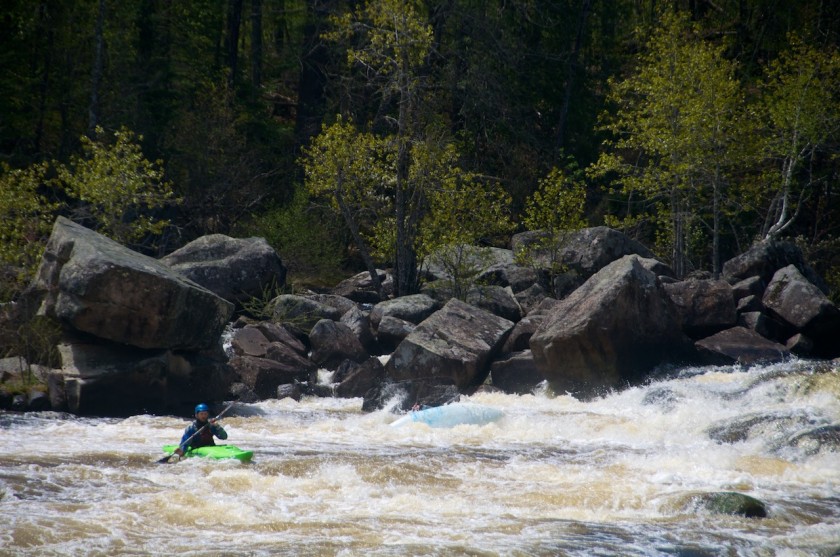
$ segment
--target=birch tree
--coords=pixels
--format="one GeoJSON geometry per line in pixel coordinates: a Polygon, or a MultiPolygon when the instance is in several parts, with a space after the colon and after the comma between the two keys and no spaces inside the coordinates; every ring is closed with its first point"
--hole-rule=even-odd
{"type": "Polygon", "coordinates": [[[610,98],[618,109],[604,118],[604,129],[613,135],[597,163],[590,169],[591,175],[612,179],[613,193],[623,197],[625,204],[607,223],[619,227],[640,225],[652,228],[659,253],[668,257],[677,275],[682,276],[691,270],[692,239],[699,234],[711,239],[713,270],[719,270],[719,240],[721,232],[722,205],[732,173],[739,160],[738,139],[746,124],[738,114],[743,102],[741,90],[735,78],[735,65],[723,57],[724,47],[704,41],[685,15],[665,14],[661,25],[648,42],[636,72],[623,81],[611,82],[610,98]]]}
{"type": "Polygon", "coordinates": [[[806,44],[798,37],[791,37],[791,48],[768,66],[762,105],[764,119],[769,125],[762,135],[765,139],[763,152],[771,164],[772,174],[764,177],[770,198],[761,235],[767,239],[777,237],[791,226],[800,214],[803,204],[815,185],[826,178],[813,172],[811,163],[820,155],[837,156],[836,141],[840,132],[840,54],[836,49],[822,50],[806,44]]]}

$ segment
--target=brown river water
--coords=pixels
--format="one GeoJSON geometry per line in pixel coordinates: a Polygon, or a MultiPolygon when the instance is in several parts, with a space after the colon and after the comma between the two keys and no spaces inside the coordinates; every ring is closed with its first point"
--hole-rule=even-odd
{"type": "Polygon", "coordinates": [[[256,451],[252,463],[192,458],[173,464],[157,464],[163,444],[177,442],[187,421],[181,417],[140,415],[125,419],[83,418],[57,413],[0,414],[0,556],[228,555],[241,556],[613,556],[830,556],[840,549],[840,456],[837,447],[785,442],[799,431],[819,425],[840,424],[840,372],[814,372],[816,364],[796,361],[770,367],[681,369],[658,381],[584,402],[568,396],[477,394],[467,401],[502,410],[503,419],[486,425],[463,425],[442,429],[419,424],[390,427],[396,416],[388,412],[361,413],[361,399],[274,400],[233,407],[236,414],[223,419],[231,444],[256,451]],[[765,502],[769,517],[757,519],[711,513],[696,502],[697,494],[734,490],[765,502]],[[718,432],[739,423],[749,425],[723,443],[718,432]]]}

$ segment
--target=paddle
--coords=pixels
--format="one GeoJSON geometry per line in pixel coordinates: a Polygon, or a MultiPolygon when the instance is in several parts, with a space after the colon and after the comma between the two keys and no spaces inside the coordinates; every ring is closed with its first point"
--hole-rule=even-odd
{"type": "MultiPolygon", "coordinates": [[[[191,435],[183,445],[187,445],[206,428],[214,422],[219,420],[235,403],[231,403],[225,408],[216,416],[213,418],[208,420],[206,424],[200,428],[192,435],[191,435]]],[[[177,453],[173,452],[173,453],[166,456],[158,460],[157,463],[168,463],[171,458],[177,453]]]]}

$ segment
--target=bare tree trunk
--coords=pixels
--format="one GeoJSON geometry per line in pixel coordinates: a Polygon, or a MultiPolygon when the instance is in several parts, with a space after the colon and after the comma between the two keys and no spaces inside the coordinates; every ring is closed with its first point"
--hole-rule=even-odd
{"type": "Polygon", "coordinates": [[[227,24],[227,35],[226,40],[227,60],[229,71],[228,83],[231,88],[234,86],[238,72],[238,46],[243,4],[243,0],[229,0],[227,24]]]}
{"type": "Polygon", "coordinates": [[[565,86],[563,102],[561,108],[558,126],[557,141],[557,146],[561,151],[564,147],[568,116],[574,84],[574,78],[578,68],[578,61],[579,55],[582,45],[585,27],[591,8],[591,0],[583,0],[579,17],[578,22],[576,38],[569,60],[567,67],[567,77],[565,86]]]}
{"type": "Polygon", "coordinates": [[[409,194],[410,138],[410,119],[412,111],[413,100],[408,68],[406,67],[408,56],[404,55],[399,81],[400,85],[399,113],[397,137],[398,147],[396,175],[395,212],[397,231],[396,241],[395,284],[395,292],[398,297],[414,293],[418,290],[417,256],[415,246],[416,233],[418,218],[412,211],[419,210],[409,194]]]}
{"type": "Polygon", "coordinates": [[[251,79],[252,85],[257,91],[261,86],[263,49],[262,38],[262,0],[251,0],[251,79]]]}
{"type": "Polygon", "coordinates": [[[379,297],[384,301],[385,297],[382,284],[371,256],[369,248],[360,231],[357,221],[347,205],[341,192],[341,185],[339,184],[336,189],[335,195],[337,203],[357,247],[379,297]]]}
{"type": "Polygon", "coordinates": [[[99,89],[103,74],[104,58],[104,24],[106,8],[105,0],[99,0],[98,11],[95,29],[94,48],[94,57],[91,75],[91,91],[89,109],[88,136],[92,138],[95,134],[95,130],[99,122],[100,113],[99,96],[99,89]]]}
{"type": "Polygon", "coordinates": [[[300,46],[300,70],[298,86],[298,93],[295,128],[295,138],[298,145],[306,145],[310,138],[318,133],[326,101],[325,94],[326,77],[323,70],[329,59],[329,51],[320,35],[320,27],[319,22],[325,19],[327,11],[332,7],[332,3],[309,0],[307,4],[307,21],[303,30],[303,40],[300,46]]]}

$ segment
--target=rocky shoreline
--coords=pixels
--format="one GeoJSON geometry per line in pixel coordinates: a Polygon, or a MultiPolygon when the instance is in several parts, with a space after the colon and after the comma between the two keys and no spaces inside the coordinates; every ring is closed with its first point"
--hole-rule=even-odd
{"type": "MultiPolygon", "coordinates": [[[[61,325],[60,368],[31,364],[19,356],[0,361],[0,378],[5,386],[28,379],[33,387],[17,394],[0,385],[0,408],[19,410],[56,410],[82,415],[124,416],[140,413],[186,413],[195,400],[252,402],[270,398],[313,396],[362,397],[364,411],[379,409],[397,398],[397,410],[418,404],[437,405],[488,387],[522,395],[542,385],[583,398],[643,381],[666,365],[770,363],[794,356],[829,360],[840,356],[840,311],[826,296],[827,289],[792,243],[766,242],[725,263],[721,279],[700,275],[680,280],[644,246],[605,226],[580,230],[564,241],[559,258],[563,272],[556,272],[556,254],[541,253],[535,232],[513,236],[510,249],[466,248],[469,280],[451,274],[445,265],[429,265],[421,294],[381,300],[367,272],[347,279],[327,293],[286,293],[269,301],[261,319],[245,316],[244,306],[287,280],[280,256],[261,238],[235,239],[219,235],[206,236],[159,260],[143,256],[64,218],[58,218],[31,291],[20,301],[0,307],[0,330],[8,330],[37,313],[61,325]],[[529,248],[530,264],[518,264],[515,253],[529,248]]],[[[387,296],[392,281],[388,270],[378,271],[387,296]]]]}

